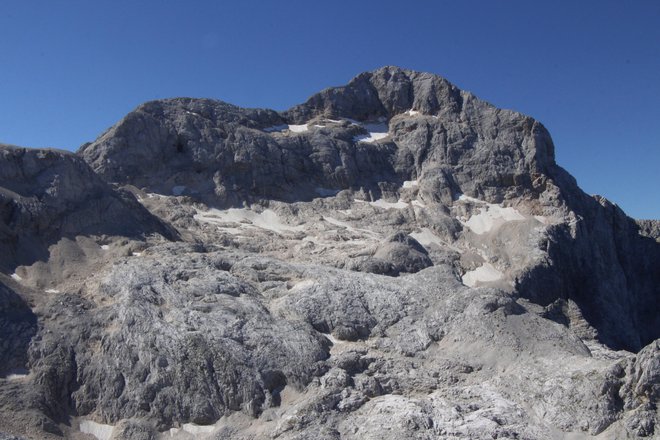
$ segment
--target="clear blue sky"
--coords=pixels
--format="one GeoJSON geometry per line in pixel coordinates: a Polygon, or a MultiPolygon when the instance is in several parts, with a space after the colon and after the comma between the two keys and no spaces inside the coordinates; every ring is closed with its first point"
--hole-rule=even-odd
{"type": "Polygon", "coordinates": [[[498,106],[527,113],[543,122],[553,134],[559,163],[572,173],[586,192],[605,195],[636,218],[660,218],[660,0],[615,1],[607,0],[522,1],[510,0],[302,1],[196,1],[6,0],[0,12],[0,141],[25,146],[50,146],[72,150],[93,139],[141,102],[158,98],[184,96],[216,98],[243,106],[285,109],[327,86],[343,84],[360,72],[389,64],[436,73],[498,106]]]}

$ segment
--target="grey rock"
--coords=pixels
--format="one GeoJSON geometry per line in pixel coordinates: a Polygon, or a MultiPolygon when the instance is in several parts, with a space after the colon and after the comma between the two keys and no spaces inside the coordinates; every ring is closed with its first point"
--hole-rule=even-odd
{"type": "Polygon", "coordinates": [[[115,190],[97,176],[83,160],[71,153],[54,150],[35,150],[4,145],[0,145],[0,239],[4,250],[0,256],[0,267],[4,271],[9,271],[20,265],[29,265],[35,262],[49,260],[49,247],[64,237],[72,238],[79,235],[144,237],[150,234],[158,234],[173,239],[176,233],[147,211],[128,193],[115,190]]]}
{"type": "Polygon", "coordinates": [[[5,376],[9,374],[21,374],[25,372],[28,359],[28,350],[30,342],[37,331],[37,317],[23,299],[6,285],[0,283],[0,376],[5,376]]]}
{"type": "Polygon", "coordinates": [[[80,438],[83,422],[102,438],[314,439],[557,438],[651,438],[658,433],[659,246],[654,221],[634,221],[605,199],[586,195],[555,162],[553,141],[540,123],[526,116],[496,108],[434,75],[388,67],[361,74],[344,87],[328,89],[287,111],[244,109],[217,101],[181,98],[144,103],[75,155],[50,150],[0,149],[1,238],[8,250],[0,260],[0,425],[2,431],[27,438],[80,438]]]}
{"type": "Polygon", "coordinates": [[[655,239],[656,241],[660,240],[660,221],[656,220],[636,220],[636,222],[639,227],[639,234],[655,239]]]}

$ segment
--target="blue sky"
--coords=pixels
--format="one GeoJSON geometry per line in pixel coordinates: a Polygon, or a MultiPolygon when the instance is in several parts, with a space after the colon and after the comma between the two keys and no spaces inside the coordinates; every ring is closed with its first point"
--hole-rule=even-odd
{"type": "Polygon", "coordinates": [[[603,0],[555,0],[546,2],[507,0],[310,1],[155,1],[6,0],[0,14],[0,142],[37,147],[49,146],[72,150],[93,139],[143,101],[165,97],[186,96],[215,98],[243,106],[285,109],[327,86],[341,85],[360,72],[389,64],[436,73],[498,106],[527,113],[545,124],[554,137],[558,163],[572,173],[586,192],[604,195],[636,218],[660,218],[660,2],[656,0],[619,1],[603,0]]]}

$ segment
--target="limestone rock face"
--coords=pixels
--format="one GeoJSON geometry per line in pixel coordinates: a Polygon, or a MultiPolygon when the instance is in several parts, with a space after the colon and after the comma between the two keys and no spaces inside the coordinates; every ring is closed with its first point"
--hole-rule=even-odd
{"type": "Polygon", "coordinates": [[[175,99],[152,102],[140,106],[93,143],[84,145],[78,153],[107,181],[128,183],[164,195],[195,195],[222,205],[263,198],[275,198],[289,201],[307,199],[329,191],[363,187],[379,195],[388,191],[387,185],[423,176],[434,198],[450,203],[453,195],[464,193],[500,201],[509,193],[520,195],[533,190],[532,181],[554,164],[554,148],[548,132],[537,121],[517,113],[498,109],[456,88],[437,76],[406,71],[396,68],[386,68],[360,75],[345,87],[326,90],[305,103],[281,114],[265,110],[242,109],[217,101],[185,99],[175,99]],[[368,142],[371,132],[384,135],[381,142],[368,142]]]}
{"type": "Polygon", "coordinates": [[[0,262],[0,438],[199,439],[290,439],[653,438],[659,429],[660,253],[656,221],[635,221],[602,197],[583,194],[572,177],[555,163],[553,142],[544,127],[532,118],[492,106],[435,75],[386,67],[359,75],[345,86],[327,89],[285,112],[241,108],[214,100],[179,98],[144,103],[75,155],[56,151],[0,147],[0,238],[4,250],[0,262]]]}
{"type": "Polygon", "coordinates": [[[150,234],[159,234],[172,237],[174,233],[146,210],[129,194],[113,189],[95,174],[89,166],[77,156],[67,152],[52,150],[36,150],[0,145],[0,213],[2,220],[0,224],[0,242],[4,248],[0,258],[0,267],[5,271],[13,270],[18,265],[30,264],[48,259],[48,247],[64,237],[72,238],[78,235],[98,235],[144,236],[150,234]]]}

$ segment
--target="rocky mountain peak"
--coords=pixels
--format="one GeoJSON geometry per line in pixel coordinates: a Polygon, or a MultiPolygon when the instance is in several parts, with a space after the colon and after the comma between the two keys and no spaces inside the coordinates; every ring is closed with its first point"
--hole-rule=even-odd
{"type": "Polygon", "coordinates": [[[635,221],[603,197],[586,195],[555,161],[553,140],[540,122],[516,112],[498,109],[432,74],[387,67],[358,75],[345,86],[326,89],[287,111],[247,109],[210,99],[180,98],[153,101],[141,105],[76,154],[0,146],[0,368],[0,430],[31,438],[155,439],[277,439],[584,438],[633,438],[657,436],[660,363],[660,246],[657,221],[635,221]]]}
{"type": "Polygon", "coordinates": [[[430,115],[455,116],[461,113],[464,97],[469,97],[446,80],[436,75],[406,70],[391,65],[376,70],[360,74],[354,78],[345,86],[327,89],[311,97],[306,103],[291,109],[288,113],[297,122],[311,119],[315,116],[322,115],[329,117],[346,117],[362,121],[383,118],[389,119],[410,110],[430,115]]]}

